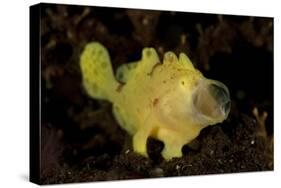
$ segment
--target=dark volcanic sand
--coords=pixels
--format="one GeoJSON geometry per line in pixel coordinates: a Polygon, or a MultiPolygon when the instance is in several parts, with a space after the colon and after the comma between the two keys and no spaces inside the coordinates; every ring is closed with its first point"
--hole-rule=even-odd
{"type": "Polygon", "coordinates": [[[42,134],[41,183],[45,184],[90,181],[162,177],[256,171],[273,170],[273,27],[273,20],[268,18],[262,18],[184,13],[95,8],[75,6],[49,5],[43,7],[41,16],[42,64],[42,134]],[[120,65],[140,58],[142,48],[148,46],[155,47],[161,59],[165,51],[171,50],[178,54],[182,51],[187,53],[197,68],[207,77],[221,81],[229,87],[232,100],[232,108],[228,119],[223,123],[204,129],[196,140],[183,148],[184,157],[171,160],[167,162],[162,159],[160,153],[164,143],[151,138],[148,142],[148,148],[150,159],[142,157],[132,152],[131,137],[119,127],[111,112],[111,104],[105,101],[97,101],[87,96],[81,84],[81,73],[79,67],[79,56],[85,44],[94,40],[99,41],[107,47],[110,53],[113,64],[114,70],[120,65]],[[253,110],[256,106],[260,114],[253,115],[253,110]]]}

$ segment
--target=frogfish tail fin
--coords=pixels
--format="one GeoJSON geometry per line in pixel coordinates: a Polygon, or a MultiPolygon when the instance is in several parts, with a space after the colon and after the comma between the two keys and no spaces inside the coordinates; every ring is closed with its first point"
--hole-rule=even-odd
{"type": "Polygon", "coordinates": [[[92,42],[87,44],[84,49],[80,57],[80,66],[82,74],[83,85],[87,93],[92,97],[98,99],[108,100],[112,102],[113,98],[114,92],[113,92],[118,84],[114,76],[110,59],[108,52],[104,46],[97,42],[92,42]]]}

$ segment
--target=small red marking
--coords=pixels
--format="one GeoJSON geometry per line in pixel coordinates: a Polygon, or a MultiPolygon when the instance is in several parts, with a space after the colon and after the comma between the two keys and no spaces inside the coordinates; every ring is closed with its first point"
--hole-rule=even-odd
{"type": "Polygon", "coordinates": [[[119,81],[118,80],[119,84],[116,89],[117,92],[121,92],[122,89],[125,84],[125,83],[119,81]]]}
{"type": "Polygon", "coordinates": [[[156,98],[153,100],[153,105],[154,107],[158,104],[159,100],[160,99],[156,98]]]}

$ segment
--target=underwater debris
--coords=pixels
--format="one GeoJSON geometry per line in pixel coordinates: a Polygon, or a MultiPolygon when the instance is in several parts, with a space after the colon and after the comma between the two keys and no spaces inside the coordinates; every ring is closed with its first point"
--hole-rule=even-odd
{"type": "Polygon", "coordinates": [[[258,108],[256,107],[255,106],[252,112],[255,117],[257,121],[258,129],[255,136],[260,137],[264,140],[265,144],[265,150],[264,152],[269,161],[268,164],[269,167],[273,167],[273,150],[274,142],[273,135],[268,135],[266,129],[266,125],[265,123],[268,116],[268,114],[265,110],[261,115],[259,112],[258,108]]]}

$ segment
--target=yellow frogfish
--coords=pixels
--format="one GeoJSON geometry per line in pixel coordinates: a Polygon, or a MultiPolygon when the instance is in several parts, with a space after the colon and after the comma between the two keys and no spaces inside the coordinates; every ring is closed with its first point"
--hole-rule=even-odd
{"type": "Polygon", "coordinates": [[[223,122],[228,116],[230,109],[230,96],[229,91],[225,85],[221,82],[205,78],[200,71],[195,68],[189,58],[184,53],[180,53],[179,58],[172,52],[165,52],[162,64],[154,48],[143,48],[141,60],[122,65],[116,70],[116,77],[113,72],[110,57],[105,47],[101,44],[97,42],[92,42],[87,44],[82,53],[80,59],[80,64],[83,81],[83,86],[89,96],[95,99],[107,100],[111,102],[113,107],[113,113],[120,126],[124,129],[132,136],[133,150],[139,154],[148,157],[147,150],[147,138],[151,137],[164,142],[164,147],[160,154],[167,160],[182,156],[182,147],[190,142],[197,137],[202,129],[208,126],[223,122]]]}

